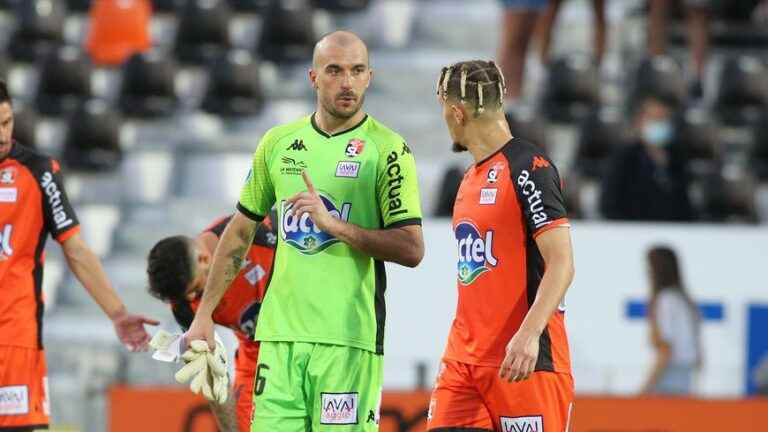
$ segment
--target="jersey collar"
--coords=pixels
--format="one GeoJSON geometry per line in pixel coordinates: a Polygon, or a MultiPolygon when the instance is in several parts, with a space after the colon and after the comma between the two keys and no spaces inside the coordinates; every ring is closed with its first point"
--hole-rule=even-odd
{"type": "Polygon", "coordinates": [[[316,132],[326,138],[330,138],[338,136],[352,131],[358,128],[365,123],[368,118],[368,114],[366,114],[360,122],[350,128],[333,134],[329,134],[323,131],[317,124],[315,119],[316,113],[313,113],[311,117],[311,122],[312,126],[316,132]]]}

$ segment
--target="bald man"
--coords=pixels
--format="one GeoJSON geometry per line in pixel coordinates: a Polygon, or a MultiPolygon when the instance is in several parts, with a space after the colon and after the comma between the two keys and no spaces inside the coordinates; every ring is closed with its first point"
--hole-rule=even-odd
{"type": "Polygon", "coordinates": [[[339,31],[323,37],[315,47],[309,80],[317,95],[316,112],[290,123],[272,128],[261,139],[234,215],[219,241],[199,309],[187,334],[187,339],[205,339],[212,346],[212,313],[243,264],[242,259],[252,240],[256,227],[276,204],[278,212],[279,239],[269,287],[260,311],[255,337],[261,343],[254,389],[254,415],[251,431],[378,431],[382,379],[385,318],[385,260],[413,268],[421,261],[424,252],[419,199],[414,158],[402,137],[362,111],[364,96],[372,78],[367,47],[354,33],[339,31]]]}

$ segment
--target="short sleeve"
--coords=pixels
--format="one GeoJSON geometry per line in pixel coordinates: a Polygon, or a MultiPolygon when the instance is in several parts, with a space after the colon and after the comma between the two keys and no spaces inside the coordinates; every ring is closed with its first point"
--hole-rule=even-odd
{"type": "Polygon", "coordinates": [[[673,340],[675,331],[673,324],[675,320],[675,301],[676,299],[673,294],[662,291],[659,295],[657,301],[655,314],[661,338],[668,343],[673,340]]]}
{"type": "Polygon", "coordinates": [[[271,142],[270,138],[271,134],[268,132],[262,139],[254,155],[252,165],[241,191],[240,197],[237,205],[237,209],[246,216],[255,221],[261,222],[271,209],[275,202],[275,191],[269,174],[268,163],[268,154],[271,150],[271,142]]]}
{"type": "Polygon", "coordinates": [[[561,226],[568,226],[569,222],[566,212],[559,175],[553,163],[543,155],[534,153],[531,158],[524,158],[516,163],[512,168],[512,179],[527,227],[534,238],[549,229],[561,226]]]}
{"type": "Polygon", "coordinates": [[[377,194],[384,227],[391,228],[409,225],[420,225],[422,217],[415,161],[410,149],[403,140],[385,142],[381,145],[378,164],[377,183],[377,194]]]}
{"type": "Polygon", "coordinates": [[[54,238],[57,242],[62,243],[79,232],[80,228],[78,219],[65,191],[64,186],[64,181],[59,164],[56,160],[50,159],[38,180],[42,194],[42,205],[45,224],[47,230],[54,238]]]}

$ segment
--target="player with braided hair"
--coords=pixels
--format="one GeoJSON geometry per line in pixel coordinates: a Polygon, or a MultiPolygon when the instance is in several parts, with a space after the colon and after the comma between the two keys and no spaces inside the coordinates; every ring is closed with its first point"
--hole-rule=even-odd
{"type": "Polygon", "coordinates": [[[564,296],[574,274],[569,224],[564,206],[559,174],[551,160],[534,144],[512,136],[504,116],[503,103],[505,84],[500,68],[490,61],[465,61],[443,68],[437,83],[438,99],[456,151],[468,151],[476,163],[467,170],[457,195],[453,216],[453,226],[458,248],[457,284],[458,288],[458,305],[429,409],[428,430],[435,432],[462,431],[466,432],[531,430],[551,432],[568,430],[574,392],[568,345],[564,322],[564,296]]]}

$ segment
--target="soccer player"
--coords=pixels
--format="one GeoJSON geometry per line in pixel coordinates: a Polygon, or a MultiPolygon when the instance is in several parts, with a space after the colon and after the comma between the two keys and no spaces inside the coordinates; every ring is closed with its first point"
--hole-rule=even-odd
{"type": "Polygon", "coordinates": [[[279,235],[273,274],[261,312],[255,336],[261,343],[255,388],[253,431],[378,431],[378,407],[381,393],[385,314],[384,292],[386,287],[384,260],[415,267],[423,257],[421,215],[414,159],[403,138],[361,110],[365,93],[372,77],[366,45],[353,33],[338,31],[325,36],[316,44],[309,79],[317,94],[316,113],[270,130],[261,139],[237,208],[217,247],[202,301],[187,336],[191,340],[205,338],[212,347],[212,320],[210,316],[241,265],[241,258],[251,241],[255,228],[273,205],[277,203],[279,235]]]}
{"type": "MultiPolygon", "coordinates": [[[[234,397],[229,397],[225,404],[209,403],[222,431],[249,432],[252,413],[252,389],[254,384],[259,345],[253,338],[256,324],[271,270],[277,236],[268,218],[257,230],[242,267],[213,314],[214,323],[233,329],[239,343],[235,356],[234,397]]],[[[232,216],[227,216],[214,223],[194,239],[186,236],[172,236],[159,241],[149,252],[147,269],[150,295],[170,304],[176,321],[184,330],[189,327],[199,306],[214,251],[225,228],[232,216]]]]}
{"type": "Polygon", "coordinates": [[[534,431],[562,432],[567,430],[573,397],[573,385],[564,320],[563,299],[574,273],[569,224],[564,207],[559,175],[552,161],[535,145],[512,136],[503,112],[504,79],[494,62],[466,61],[444,68],[438,81],[438,99],[456,151],[468,151],[476,163],[465,172],[454,206],[453,226],[458,248],[458,305],[430,405],[427,429],[431,431],[534,431]]]}
{"type": "Polygon", "coordinates": [[[79,223],[65,192],[60,166],[57,161],[23,146],[12,139],[14,117],[12,103],[6,84],[0,80],[0,292],[0,405],[0,430],[25,431],[47,427],[49,420],[49,406],[47,372],[42,339],[42,324],[44,309],[42,286],[45,243],[49,234],[62,246],[69,268],[110,319],[120,340],[131,350],[145,350],[150,338],[143,324],[158,324],[154,320],[128,313],[124,305],[110,284],[98,258],[81,238],[79,223]]]}

